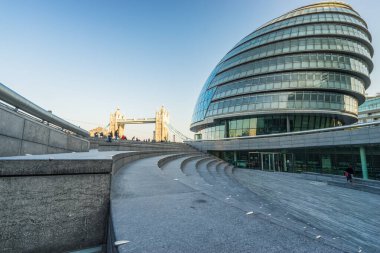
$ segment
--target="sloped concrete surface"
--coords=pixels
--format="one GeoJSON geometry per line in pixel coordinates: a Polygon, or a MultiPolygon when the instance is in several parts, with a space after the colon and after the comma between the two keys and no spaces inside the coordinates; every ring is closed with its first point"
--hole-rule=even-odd
{"type": "Polygon", "coordinates": [[[116,240],[125,240],[130,241],[118,247],[119,252],[350,252],[351,248],[331,243],[322,236],[322,232],[310,226],[310,232],[304,228],[308,224],[298,220],[296,216],[288,215],[285,205],[281,211],[282,215],[281,219],[272,216],[269,199],[254,193],[235,178],[233,168],[219,160],[207,159],[200,157],[192,159],[184,157],[170,162],[160,169],[156,164],[163,156],[136,161],[120,169],[113,179],[111,189],[111,212],[116,240]],[[186,162],[181,171],[181,163],[186,160],[186,162]]]}
{"type": "Polygon", "coordinates": [[[280,215],[285,211],[289,215],[305,223],[307,230],[318,230],[324,234],[324,238],[337,246],[344,245],[349,251],[356,252],[380,252],[379,236],[380,232],[380,195],[363,191],[352,186],[343,179],[340,183],[336,185],[328,183],[298,178],[297,175],[284,173],[274,173],[242,169],[236,169],[234,175],[241,183],[270,203],[273,215],[276,211],[280,215]]]}

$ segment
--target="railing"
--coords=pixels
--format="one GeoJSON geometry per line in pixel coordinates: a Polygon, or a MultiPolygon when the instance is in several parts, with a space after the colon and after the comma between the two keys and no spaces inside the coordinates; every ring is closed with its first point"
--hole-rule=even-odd
{"type": "Polygon", "coordinates": [[[210,139],[189,140],[183,141],[186,142],[192,142],[213,141],[230,140],[243,139],[247,139],[264,138],[271,137],[288,136],[301,135],[314,133],[329,132],[343,130],[358,128],[376,126],[380,125],[380,120],[368,123],[362,123],[343,126],[334,127],[319,129],[301,131],[293,132],[270,134],[251,136],[233,137],[217,139],[218,140],[210,139]]]}
{"type": "Polygon", "coordinates": [[[85,130],[68,122],[61,118],[60,118],[38,106],[12,90],[0,83],[0,99],[6,103],[15,107],[16,111],[20,109],[34,117],[38,118],[42,120],[55,125],[63,129],[65,129],[74,133],[86,137],[90,134],[85,130]]]}

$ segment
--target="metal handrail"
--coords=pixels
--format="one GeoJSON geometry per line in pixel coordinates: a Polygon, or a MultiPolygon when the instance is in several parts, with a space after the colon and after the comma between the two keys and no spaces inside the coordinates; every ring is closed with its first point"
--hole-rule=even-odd
{"type": "Polygon", "coordinates": [[[217,140],[211,139],[204,139],[188,141],[183,141],[186,142],[192,142],[213,141],[229,140],[244,139],[251,139],[260,138],[271,137],[288,136],[301,135],[314,133],[327,132],[342,130],[355,128],[368,127],[378,125],[380,125],[380,120],[376,121],[367,123],[361,123],[343,126],[332,127],[328,128],[309,130],[293,132],[270,134],[252,136],[232,137],[226,138],[222,138],[217,140]]]}
{"type": "Polygon", "coordinates": [[[20,109],[34,116],[43,120],[44,121],[48,122],[77,134],[85,137],[89,136],[89,132],[63,119],[56,116],[50,112],[47,111],[35,104],[25,98],[7,87],[0,82],[0,100],[1,100],[13,106],[17,109],[20,109]]]}

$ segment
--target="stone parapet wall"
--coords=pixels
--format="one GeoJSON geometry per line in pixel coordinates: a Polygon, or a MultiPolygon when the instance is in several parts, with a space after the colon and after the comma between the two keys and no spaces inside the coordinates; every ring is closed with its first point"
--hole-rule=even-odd
{"type": "Polygon", "coordinates": [[[3,106],[0,106],[0,157],[9,156],[13,156],[29,154],[43,154],[54,153],[77,152],[89,151],[89,141],[85,139],[63,132],[24,115],[13,111],[3,106]]]}
{"type": "Polygon", "coordinates": [[[8,158],[0,158],[0,225],[0,252],[14,253],[19,252],[65,252],[93,247],[102,248],[102,252],[106,252],[106,248],[109,225],[109,221],[111,186],[113,175],[117,173],[120,168],[135,160],[172,153],[163,151],[123,152],[95,152],[12,157],[8,158]]]}
{"type": "Polygon", "coordinates": [[[100,245],[105,243],[107,223],[109,212],[110,187],[111,181],[112,160],[66,160],[0,160],[0,224],[0,252],[61,252],[100,245]]]}

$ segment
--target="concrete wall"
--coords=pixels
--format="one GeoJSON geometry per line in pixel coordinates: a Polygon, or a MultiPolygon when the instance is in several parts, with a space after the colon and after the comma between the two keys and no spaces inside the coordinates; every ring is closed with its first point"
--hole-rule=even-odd
{"type": "MultiPolygon", "coordinates": [[[[149,151],[145,152],[129,152],[123,153],[117,152],[111,153],[94,152],[82,153],[16,157],[0,159],[0,253],[33,252],[64,252],[94,247],[103,246],[103,253],[106,249],[109,220],[109,212],[112,176],[124,165],[138,159],[165,154],[167,152],[157,151],[149,151]]],[[[111,247],[113,242],[109,241],[107,246],[111,247]]]]}
{"type": "Polygon", "coordinates": [[[89,142],[86,140],[63,132],[36,121],[13,111],[0,105],[0,157],[9,156],[13,156],[29,154],[63,153],[64,152],[80,152],[89,150],[89,142]]]}
{"type": "Polygon", "coordinates": [[[372,127],[367,127],[348,129],[328,132],[324,132],[303,134],[302,133],[268,137],[262,137],[258,136],[250,138],[239,138],[223,140],[209,141],[197,141],[185,142],[188,144],[201,151],[216,150],[214,151],[235,150],[267,150],[293,148],[316,147],[351,145],[357,145],[380,144],[380,126],[370,126],[372,127]]]}
{"type": "Polygon", "coordinates": [[[0,252],[63,252],[106,244],[106,238],[107,221],[109,214],[109,206],[112,160],[0,160],[0,225],[0,252]]]}

